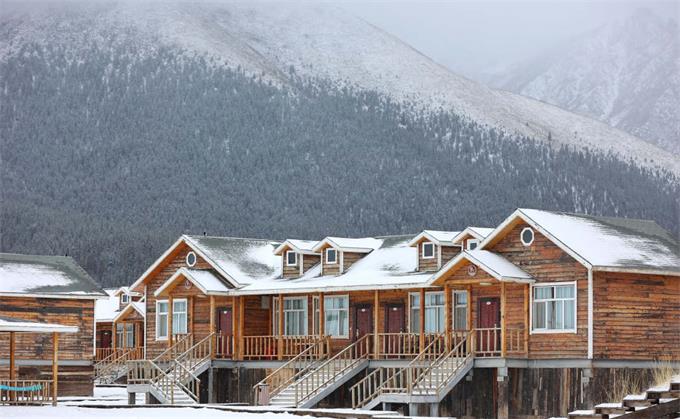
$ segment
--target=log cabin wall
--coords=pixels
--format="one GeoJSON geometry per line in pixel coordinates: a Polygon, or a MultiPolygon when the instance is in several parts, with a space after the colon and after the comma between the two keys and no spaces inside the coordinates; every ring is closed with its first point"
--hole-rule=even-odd
{"type": "Polygon", "coordinates": [[[418,267],[419,271],[437,271],[439,268],[438,262],[438,258],[439,246],[435,244],[434,247],[434,257],[430,258],[424,258],[422,252],[423,244],[428,241],[422,241],[417,244],[418,258],[418,267]]]}
{"type": "Polygon", "coordinates": [[[522,229],[529,226],[522,222],[517,225],[497,243],[487,249],[499,253],[534,277],[536,284],[554,282],[566,282],[577,281],[577,317],[576,321],[577,333],[552,333],[530,334],[529,345],[530,356],[534,358],[587,358],[587,345],[588,323],[587,319],[588,295],[587,269],[581,264],[540,233],[534,229],[534,242],[529,246],[525,246],[521,243],[520,236],[522,229]]]}
{"type": "Polygon", "coordinates": [[[315,255],[305,254],[303,260],[303,273],[307,272],[308,270],[319,263],[321,259],[320,255],[315,255]]]}
{"type": "MultiPolygon", "coordinates": [[[[263,336],[272,335],[272,298],[270,298],[266,305],[263,305],[263,298],[266,296],[244,296],[243,298],[246,322],[246,326],[243,332],[244,336],[263,336]]],[[[307,297],[308,316],[311,317],[311,296],[307,297]]],[[[309,334],[311,334],[311,321],[309,327],[309,334]]]]}
{"type": "Polygon", "coordinates": [[[669,359],[680,360],[680,277],[604,272],[593,272],[594,306],[594,359],[669,359]]]}
{"type": "Polygon", "coordinates": [[[345,272],[355,263],[367,254],[362,253],[346,252],[342,252],[343,254],[342,260],[343,266],[343,272],[345,272]]]}
{"type": "Polygon", "coordinates": [[[289,265],[287,262],[287,253],[292,250],[289,248],[287,248],[283,251],[281,260],[282,266],[282,278],[294,278],[300,276],[300,259],[301,255],[296,252],[296,263],[293,265],[289,265]]]}
{"type": "Polygon", "coordinates": [[[441,246],[441,266],[443,266],[452,259],[458,255],[461,251],[461,247],[457,246],[441,246]]]}
{"type": "Polygon", "coordinates": [[[338,275],[340,272],[341,252],[336,250],[336,263],[330,264],[326,263],[326,249],[330,246],[326,246],[321,250],[322,270],[322,275],[338,275]]]}

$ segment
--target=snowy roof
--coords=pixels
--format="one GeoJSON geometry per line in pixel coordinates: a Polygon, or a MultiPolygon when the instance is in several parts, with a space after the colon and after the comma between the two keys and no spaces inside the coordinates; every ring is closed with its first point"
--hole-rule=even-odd
{"type": "Polygon", "coordinates": [[[115,318],[119,311],[119,302],[118,289],[104,289],[104,291],[108,296],[108,298],[98,299],[95,303],[95,320],[98,322],[111,322],[115,318]]]}
{"type": "Polygon", "coordinates": [[[182,277],[190,281],[206,295],[215,294],[226,294],[230,288],[227,284],[210,270],[202,270],[196,269],[180,268],[154,292],[154,296],[159,296],[177,280],[182,277]]]}
{"type": "Polygon", "coordinates": [[[124,293],[131,296],[141,296],[141,293],[137,292],[131,290],[130,287],[124,286],[122,286],[115,290],[115,295],[119,296],[120,294],[124,293]]]}
{"type": "Polygon", "coordinates": [[[234,294],[259,294],[265,292],[289,293],[325,289],[387,289],[426,285],[428,279],[432,276],[431,272],[417,272],[417,250],[408,244],[413,235],[398,236],[378,237],[371,239],[371,244],[377,247],[373,251],[357,261],[343,274],[320,276],[321,270],[320,264],[312,268],[299,278],[291,279],[271,279],[255,282],[242,288],[230,292],[234,294]]]}
{"type": "Polygon", "coordinates": [[[454,243],[458,243],[466,237],[470,235],[479,240],[483,240],[490,234],[495,230],[492,228],[474,227],[470,226],[465,229],[457,234],[452,240],[454,243]]]}
{"type": "Polygon", "coordinates": [[[0,332],[16,332],[39,333],[74,333],[78,332],[78,327],[72,326],[68,326],[52,323],[37,322],[21,319],[4,316],[0,316],[0,332]]]}
{"type": "Polygon", "coordinates": [[[500,281],[508,281],[525,283],[530,282],[535,282],[532,276],[500,255],[491,251],[475,249],[469,251],[465,250],[451,260],[437,273],[432,278],[430,282],[435,283],[441,278],[459,267],[463,262],[467,261],[478,266],[495,278],[500,281]]]}
{"type": "Polygon", "coordinates": [[[285,248],[289,247],[296,252],[304,254],[318,254],[313,249],[318,242],[319,241],[311,240],[288,239],[276,248],[274,252],[276,255],[280,255],[285,248]]]}
{"type": "Polygon", "coordinates": [[[112,321],[117,322],[124,318],[127,314],[133,310],[137,311],[142,317],[145,317],[146,310],[146,306],[144,302],[130,302],[128,305],[118,312],[112,321]]]}
{"type": "Polygon", "coordinates": [[[412,239],[409,243],[410,246],[414,246],[422,240],[426,239],[435,243],[439,245],[450,246],[454,244],[453,239],[461,232],[457,231],[448,231],[428,230],[424,230],[412,239]]]}
{"type": "Polygon", "coordinates": [[[530,209],[519,209],[504,222],[497,230],[482,243],[484,247],[489,243],[493,242],[494,238],[518,216],[545,234],[566,251],[594,268],[618,270],[631,270],[654,271],[670,273],[680,273],[680,246],[677,240],[653,221],[622,218],[600,217],[578,214],[530,209]]]}
{"type": "Polygon", "coordinates": [[[378,248],[381,244],[381,240],[372,237],[362,238],[329,237],[327,237],[316,244],[313,249],[316,252],[320,252],[325,246],[330,246],[342,251],[361,253],[368,253],[378,248]]]}
{"type": "Polygon", "coordinates": [[[70,257],[60,256],[25,255],[0,253],[0,294],[7,295],[37,295],[47,297],[74,298],[98,298],[107,296],[97,283],[70,257]]]}

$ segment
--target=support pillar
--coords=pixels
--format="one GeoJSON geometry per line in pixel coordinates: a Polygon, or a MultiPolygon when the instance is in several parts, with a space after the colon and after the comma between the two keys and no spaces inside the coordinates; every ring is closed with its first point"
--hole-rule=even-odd
{"type": "Polygon", "coordinates": [[[168,337],[167,341],[168,343],[168,347],[171,347],[173,344],[173,337],[174,339],[173,332],[173,298],[171,295],[168,300],[168,337]]]}
{"type": "Polygon", "coordinates": [[[16,378],[15,360],[16,340],[15,332],[10,332],[9,361],[9,380],[15,380],[16,378]]]}
{"type": "Polygon", "coordinates": [[[408,406],[409,416],[419,416],[418,411],[418,404],[416,403],[409,403],[408,406]]]}
{"type": "Polygon", "coordinates": [[[211,366],[208,370],[208,403],[215,403],[214,398],[214,370],[211,366]]]}
{"type": "Polygon", "coordinates": [[[52,371],[52,381],[53,379],[52,388],[52,402],[53,406],[57,406],[58,384],[58,352],[59,340],[58,333],[53,332],[53,348],[52,371]]]}
{"type": "Polygon", "coordinates": [[[429,406],[429,416],[432,417],[439,417],[439,403],[430,403],[429,406]]]}
{"type": "Polygon", "coordinates": [[[128,392],[128,405],[135,405],[136,403],[136,393],[132,392],[128,392]]]}
{"type": "MultiPolygon", "coordinates": [[[[325,334],[325,309],[324,294],[320,292],[319,297],[319,333],[321,339],[325,334]]],[[[328,353],[330,353],[330,347],[326,347],[325,345],[322,345],[320,356],[322,358],[328,353]]]]}
{"type": "Polygon", "coordinates": [[[116,351],[117,343],[117,324],[118,323],[114,322],[112,324],[112,351],[114,352],[116,351]]]}
{"type": "Polygon", "coordinates": [[[425,345],[425,292],[424,288],[421,287],[419,297],[419,334],[420,332],[419,340],[420,348],[421,352],[424,349],[425,345]]]}
{"type": "MultiPolygon", "coordinates": [[[[210,322],[210,326],[209,333],[215,333],[211,339],[210,354],[211,359],[215,358],[217,338],[216,337],[215,318],[216,314],[215,301],[215,297],[211,295],[209,298],[210,304],[210,317],[209,315],[210,322]]],[[[212,376],[212,368],[211,370],[211,378],[212,376]]]]}
{"type": "Polygon", "coordinates": [[[453,345],[451,341],[452,336],[452,314],[452,307],[451,300],[452,294],[451,290],[447,284],[444,288],[445,298],[445,342],[447,350],[452,349],[453,345]]]}
{"type": "Polygon", "coordinates": [[[497,413],[496,417],[499,419],[509,419],[509,384],[508,371],[507,367],[499,367],[497,370],[497,403],[496,410],[497,408],[497,413]]]}
{"type": "Polygon", "coordinates": [[[379,347],[380,349],[379,340],[379,306],[379,291],[375,289],[374,293],[373,318],[373,336],[374,341],[373,344],[374,359],[379,359],[379,347]]]}
{"type": "Polygon", "coordinates": [[[284,344],[283,346],[284,322],[284,306],[283,308],[284,302],[283,295],[279,293],[278,302],[278,330],[277,351],[278,359],[281,360],[283,359],[283,352],[284,344]]]}
{"type": "Polygon", "coordinates": [[[504,358],[506,357],[507,348],[506,329],[506,283],[501,281],[501,295],[500,308],[501,320],[500,318],[501,326],[501,357],[504,358]]]}

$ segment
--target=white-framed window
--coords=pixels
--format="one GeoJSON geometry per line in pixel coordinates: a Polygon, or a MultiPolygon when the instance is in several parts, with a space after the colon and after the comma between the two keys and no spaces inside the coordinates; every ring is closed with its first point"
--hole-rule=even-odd
{"type": "Polygon", "coordinates": [[[135,326],[134,323],[126,323],[125,326],[125,346],[128,348],[133,348],[135,345],[134,339],[135,337],[134,330],[135,326]]]}
{"type": "Polygon", "coordinates": [[[430,242],[424,242],[422,246],[422,257],[425,259],[430,259],[435,257],[435,247],[434,243],[430,242]]]}
{"type": "Polygon", "coordinates": [[[533,285],[531,293],[532,298],[531,311],[531,327],[532,333],[545,333],[576,332],[576,282],[558,283],[542,285],[533,285]]]}
{"type": "Polygon", "coordinates": [[[124,324],[120,323],[116,323],[116,343],[118,347],[125,347],[124,336],[124,324]]]}
{"type": "Polygon", "coordinates": [[[191,251],[186,255],[186,264],[190,267],[192,267],[196,265],[197,259],[195,252],[191,251]]]}
{"type": "Polygon", "coordinates": [[[341,296],[324,296],[325,334],[337,338],[349,338],[349,295],[343,295],[341,296]]]}
{"type": "Polygon", "coordinates": [[[453,310],[454,330],[468,330],[468,291],[457,291],[453,290],[453,310]]]}
{"type": "Polygon", "coordinates": [[[168,300],[156,300],[156,340],[166,340],[168,337],[168,300]]]}
{"type": "Polygon", "coordinates": [[[297,264],[297,253],[294,251],[290,250],[286,252],[286,265],[289,266],[296,266],[297,264]]]}
{"type": "Polygon", "coordinates": [[[313,296],[312,299],[312,333],[317,336],[320,332],[320,296],[313,296]]]}
{"type": "Polygon", "coordinates": [[[468,239],[466,245],[466,250],[470,251],[475,249],[477,248],[479,244],[479,240],[477,239],[468,239]]]}
{"type": "Polygon", "coordinates": [[[533,229],[529,227],[525,227],[525,228],[521,230],[520,237],[521,241],[524,246],[529,246],[533,243],[535,236],[533,229]]]}
{"type": "Polygon", "coordinates": [[[289,297],[284,299],[283,316],[284,314],[284,335],[289,336],[298,336],[307,334],[307,297],[289,297]]]}
{"type": "Polygon", "coordinates": [[[129,300],[129,296],[127,294],[123,293],[122,295],[121,293],[121,303],[124,304],[128,304],[129,300]]]}
{"type": "Polygon", "coordinates": [[[173,310],[172,331],[173,335],[182,334],[188,334],[188,329],[187,325],[188,323],[188,305],[186,299],[174,299],[173,302],[173,310]]]}
{"type": "Polygon", "coordinates": [[[327,248],[325,253],[326,259],[326,263],[329,264],[336,264],[337,262],[337,253],[336,249],[332,248],[327,248]]]}
{"type": "MultiPolygon", "coordinates": [[[[445,331],[445,313],[444,292],[425,292],[425,333],[436,333],[445,331]]],[[[410,306],[410,329],[412,333],[420,333],[420,293],[411,293],[409,298],[410,306]]]]}

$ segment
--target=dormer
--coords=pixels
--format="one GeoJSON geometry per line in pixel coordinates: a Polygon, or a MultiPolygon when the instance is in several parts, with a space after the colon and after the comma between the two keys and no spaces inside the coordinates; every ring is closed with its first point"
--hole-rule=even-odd
{"type": "Polygon", "coordinates": [[[115,291],[114,296],[117,296],[119,300],[119,310],[121,310],[126,307],[127,307],[129,303],[138,301],[142,298],[142,294],[131,290],[129,287],[120,287],[115,291]]]}
{"type": "Polygon", "coordinates": [[[313,247],[319,242],[315,241],[288,239],[280,245],[274,250],[274,255],[281,256],[282,270],[282,278],[293,278],[302,276],[313,267],[319,264],[321,257],[320,253],[314,252],[313,247]]]}
{"type": "Polygon", "coordinates": [[[464,250],[468,251],[475,250],[484,239],[494,230],[493,228],[473,227],[468,227],[462,231],[454,237],[452,241],[456,244],[460,245],[464,250]]]}
{"type": "Polygon", "coordinates": [[[380,247],[382,240],[371,238],[355,238],[327,237],[314,246],[313,250],[321,255],[321,275],[339,275],[347,271],[355,262],[359,260],[367,254],[380,247]]]}
{"type": "Polygon", "coordinates": [[[437,271],[447,262],[460,253],[460,245],[453,242],[453,238],[460,232],[454,231],[445,231],[425,230],[408,242],[410,247],[416,247],[417,251],[418,264],[417,267],[418,271],[437,271]]]}

